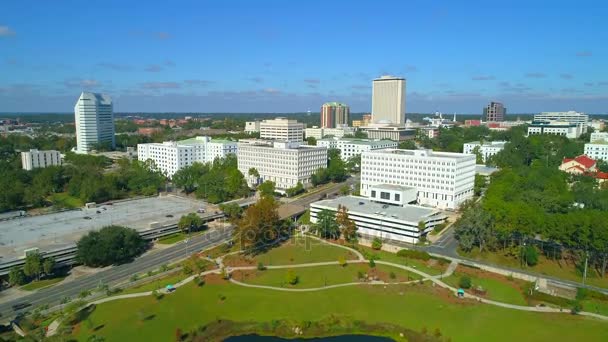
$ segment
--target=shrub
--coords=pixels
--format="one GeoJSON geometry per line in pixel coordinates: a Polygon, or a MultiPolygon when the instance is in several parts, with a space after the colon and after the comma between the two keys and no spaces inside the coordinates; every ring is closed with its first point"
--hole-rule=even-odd
{"type": "Polygon", "coordinates": [[[416,259],[427,261],[431,258],[430,254],[424,251],[413,250],[407,249],[402,249],[397,252],[398,257],[402,257],[416,259]]]}
{"type": "Polygon", "coordinates": [[[522,256],[525,262],[528,266],[534,266],[538,263],[538,259],[539,257],[538,252],[534,246],[525,246],[522,252],[522,256]]]}
{"type": "Polygon", "coordinates": [[[577,301],[576,301],[573,306],[571,310],[571,314],[575,315],[581,312],[583,308],[581,303],[577,301]]]}
{"type": "Polygon", "coordinates": [[[291,285],[295,285],[298,283],[299,279],[299,278],[294,271],[290,269],[290,270],[287,271],[286,278],[286,282],[291,285]]]}
{"type": "Polygon", "coordinates": [[[338,261],[339,265],[343,267],[347,265],[347,263],[344,257],[340,256],[342,257],[339,257],[338,261]]]}
{"type": "Polygon", "coordinates": [[[375,262],[373,258],[369,260],[369,266],[370,268],[374,268],[375,266],[375,262]]]}
{"type": "Polygon", "coordinates": [[[396,279],[396,275],[395,273],[391,271],[389,274],[390,279],[396,279]]]}
{"type": "Polygon", "coordinates": [[[373,239],[372,244],[372,248],[376,250],[380,250],[382,247],[382,240],[379,238],[377,237],[373,239]]]}
{"type": "Polygon", "coordinates": [[[357,274],[358,279],[363,279],[365,276],[363,272],[362,271],[358,271],[357,274]]]}
{"type": "Polygon", "coordinates": [[[459,279],[459,286],[464,289],[468,289],[471,288],[472,284],[471,278],[469,276],[465,275],[459,279]]]}
{"type": "Polygon", "coordinates": [[[266,269],[265,265],[261,262],[259,262],[257,266],[257,270],[262,271],[266,270],[266,269]]]}

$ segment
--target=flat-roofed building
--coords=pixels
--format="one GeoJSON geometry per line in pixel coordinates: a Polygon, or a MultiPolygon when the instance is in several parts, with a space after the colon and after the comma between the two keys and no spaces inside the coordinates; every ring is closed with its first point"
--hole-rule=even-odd
{"type": "Polygon", "coordinates": [[[199,136],[191,139],[176,141],[171,141],[160,143],[155,143],[137,144],[137,150],[138,160],[143,161],[151,160],[157,168],[163,172],[166,176],[171,177],[179,170],[196,162],[203,163],[211,162],[217,158],[224,158],[229,154],[236,154],[237,150],[237,143],[232,141],[224,140],[213,140],[209,137],[205,136],[199,136]]]}
{"type": "Polygon", "coordinates": [[[323,146],[328,148],[334,148],[340,150],[342,160],[347,160],[364,152],[374,150],[399,147],[397,141],[387,140],[357,139],[355,138],[328,138],[326,139],[321,139],[317,141],[317,146],[323,146]]]}
{"type": "Polygon", "coordinates": [[[349,106],[345,104],[336,102],[330,102],[322,105],[320,115],[321,128],[335,128],[343,126],[348,126],[350,113],[349,106]]]}
{"type": "Polygon", "coordinates": [[[589,121],[589,117],[587,114],[574,111],[569,111],[565,112],[542,112],[539,114],[534,115],[534,121],[548,121],[565,122],[570,124],[574,124],[580,127],[581,134],[586,133],[589,121]]]}
{"type": "Polygon", "coordinates": [[[406,122],[405,116],[406,108],[406,80],[403,78],[386,75],[373,80],[372,95],[372,119],[373,123],[387,123],[399,126],[404,126],[406,122]]]}
{"type": "Polygon", "coordinates": [[[415,129],[406,128],[403,126],[399,126],[383,123],[378,124],[371,124],[364,127],[360,127],[361,130],[365,132],[370,139],[387,139],[397,141],[401,141],[415,139],[416,131],[415,129]]]}
{"type": "Polygon", "coordinates": [[[579,124],[561,121],[538,121],[534,120],[528,127],[528,135],[548,134],[555,135],[559,135],[564,136],[570,139],[574,139],[579,137],[583,133],[582,126],[579,124]]]}
{"type": "Polygon", "coordinates": [[[251,121],[245,123],[245,127],[244,129],[245,133],[255,133],[260,132],[260,121],[251,121]]]}
{"type": "Polygon", "coordinates": [[[445,222],[446,216],[436,209],[415,205],[393,205],[357,196],[347,196],[315,202],[310,205],[310,219],[311,223],[317,223],[318,215],[323,209],[336,213],[339,207],[345,207],[348,212],[349,218],[353,220],[357,228],[357,233],[370,237],[377,237],[411,243],[418,243],[421,237],[427,234],[437,225],[445,222]],[[424,222],[424,227],[421,231],[419,224],[424,222]]]}
{"type": "Polygon", "coordinates": [[[429,150],[384,149],[361,153],[361,196],[370,197],[372,188],[379,184],[388,184],[412,187],[416,187],[418,204],[447,209],[455,209],[466,200],[473,197],[476,157],[469,154],[445,152],[436,152],[429,150]]]}
{"type": "Polygon", "coordinates": [[[49,166],[58,165],[62,165],[62,157],[59,151],[53,150],[43,150],[31,149],[26,152],[21,152],[22,168],[25,170],[32,170],[35,168],[45,168],[49,166]]]}
{"type": "Polygon", "coordinates": [[[498,102],[491,102],[484,108],[483,113],[484,120],[488,122],[499,122],[503,121],[506,114],[506,109],[502,103],[498,102]]]}
{"type": "Polygon", "coordinates": [[[260,124],[260,138],[264,139],[297,142],[302,142],[305,127],[304,123],[300,123],[296,120],[292,120],[282,117],[277,117],[279,118],[268,120],[263,120],[260,124]]]}
{"type": "Polygon", "coordinates": [[[324,128],[320,127],[313,127],[311,128],[305,128],[305,134],[306,138],[310,137],[314,137],[316,139],[321,139],[327,136],[331,136],[339,138],[343,137],[345,135],[353,135],[356,133],[356,129],[353,127],[324,128]]]}
{"type": "Polygon", "coordinates": [[[463,146],[463,153],[468,154],[475,154],[476,147],[481,155],[483,162],[486,162],[490,157],[495,155],[504,149],[506,142],[504,141],[486,141],[482,142],[478,141],[466,143],[463,146]]]}
{"type": "Polygon", "coordinates": [[[76,153],[87,153],[92,150],[97,149],[99,146],[104,144],[113,149],[115,146],[115,131],[113,109],[113,104],[111,99],[108,95],[96,93],[82,92],[74,107],[76,135],[77,144],[76,153]]]}
{"type": "Polygon", "coordinates": [[[303,145],[297,142],[275,142],[256,139],[244,139],[239,141],[238,146],[238,168],[247,180],[249,185],[253,185],[261,183],[265,181],[271,181],[275,183],[276,188],[280,191],[296,186],[300,181],[305,188],[311,185],[310,179],[316,170],[327,167],[327,148],[323,147],[303,145]],[[259,177],[253,176],[249,174],[249,170],[253,168],[258,171],[259,177]]]}

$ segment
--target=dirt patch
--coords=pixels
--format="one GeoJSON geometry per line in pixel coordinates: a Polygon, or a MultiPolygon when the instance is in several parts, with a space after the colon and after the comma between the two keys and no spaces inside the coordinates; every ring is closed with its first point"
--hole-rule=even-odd
{"type": "Polygon", "coordinates": [[[214,285],[217,284],[226,284],[227,282],[227,280],[223,279],[221,275],[211,273],[213,274],[208,274],[204,276],[204,280],[206,284],[214,285]]]}
{"type": "Polygon", "coordinates": [[[225,257],[223,261],[224,265],[232,267],[240,267],[253,266],[257,265],[256,261],[251,257],[243,255],[244,254],[237,254],[233,255],[230,255],[226,257],[225,257]]]}

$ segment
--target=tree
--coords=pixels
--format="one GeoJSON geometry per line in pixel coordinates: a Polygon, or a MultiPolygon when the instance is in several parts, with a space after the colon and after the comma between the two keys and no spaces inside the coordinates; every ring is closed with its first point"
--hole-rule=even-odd
{"type": "Polygon", "coordinates": [[[472,151],[475,156],[476,156],[476,164],[484,164],[484,161],[480,146],[475,146],[472,151]]]}
{"type": "Polygon", "coordinates": [[[417,149],[415,142],[416,141],[410,140],[404,140],[406,141],[401,141],[398,146],[399,149],[406,149],[413,150],[417,149]]]}
{"type": "Polygon", "coordinates": [[[25,263],[23,269],[24,274],[28,277],[34,277],[38,280],[42,271],[42,258],[39,253],[35,252],[34,253],[30,253],[26,255],[25,263]]]}
{"type": "Polygon", "coordinates": [[[196,231],[203,227],[204,225],[203,219],[199,215],[195,213],[190,213],[186,215],[183,215],[178,222],[177,226],[183,233],[196,231]]]}
{"type": "Polygon", "coordinates": [[[341,195],[345,196],[349,194],[350,192],[350,186],[348,185],[344,185],[342,186],[341,186],[339,191],[341,195]]]}
{"type": "Polygon", "coordinates": [[[317,215],[317,222],[313,227],[318,234],[323,238],[336,239],[340,236],[340,231],[338,223],[336,221],[336,215],[331,211],[326,209],[322,209],[317,215]]]}
{"type": "Polygon", "coordinates": [[[247,208],[241,218],[237,222],[233,237],[234,243],[240,243],[241,248],[248,253],[258,253],[262,252],[277,242],[284,233],[285,228],[280,221],[277,209],[278,206],[273,197],[262,197],[258,202],[247,208]]]}
{"type": "Polygon", "coordinates": [[[54,258],[50,257],[49,258],[45,258],[42,265],[43,270],[46,275],[48,275],[52,274],[54,268],[56,263],[54,258]]]}
{"type": "Polygon", "coordinates": [[[317,145],[317,141],[315,137],[309,136],[311,137],[307,137],[306,140],[308,145],[315,146],[317,145]]]}
{"type": "Polygon", "coordinates": [[[9,283],[14,286],[17,285],[22,285],[26,283],[26,278],[24,272],[20,269],[16,267],[14,267],[10,269],[9,274],[9,283]]]}
{"type": "Polygon", "coordinates": [[[424,221],[419,221],[418,224],[418,230],[421,232],[425,230],[426,228],[426,222],[424,221]]]}
{"type": "Polygon", "coordinates": [[[233,203],[222,204],[221,203],[219,207],[230,220],[235,220],[239,218],[243,212],[243,208],[239,205],[238,204],[233,202],[233,203]]]}
{"type": "Polygon", "coordinates": [[[372,248],[376,250],[380,250],[381,249],[383,244],[381,239],[379,237],[375,237],[372,241],[372,248]]]}
{"type": "Polygon", "coordinates": [[[271,181],[266,181],[264,182],[258,186],[258,190],[260,193],[261,197],[270,197],[274,196],[275,188],[275,183],[271,181]]]}
{"type": "Polygon", "coordinates": [[[286,194],[288,197],[292,197],[304,192],[305,190],[303,184],[300,182],[299,181],[296,185],[296,186],[286,189],[286,194]]]}
{"type": "Polygon", "coordinates": [[[361,162],[361,154],[356,154],[349,158],[346,162],[346,168],[352,172],[358,172],[360,168],[361,162]]]}
{"type": "Polygon", "coordinates": [[[339,226],[340,232],[343,237],[347,241],[351,243],[355,242],[357,238],[357,228],[355,222],[349,218],[348,209],[344,206],[339,205],[338,210],[336,217],[336,222],[339,226]]]}
{"type": "Polygon", "coordinates": [[[529,246],[525,246],[522,250],[522,257],[527,266],[535,266],[538,262],[538,253],[535,247],[533,246],[527,245],[529,246]]]}
{"type": "Polygon", "coordinates": [[[481,174],[477,174],[475,175],[474,186],[474,192],[475,196],[481,196],[483,188],[485,188],[486,184],[486,176],[480,175],[481,174]]]}
{"type": "Polygon", "coordinates": [[[376,266],[374,259],[375,258],[370,258],[369,261],[369,267],[371,268],[375,268],[375,264],[376,266]]]}
{"type": "Polygon", "coordinates": [[[459,287],[464,289],[468,289],[471,288],[472,284],[471,278],[469,276],[465,275],[464,275],[460,277],[459,282],[459,287]]]}
{"type": "Polygon", "coordinates": [[[127,262],[145,251],[147,244],[134,229],[117,226],[108,226],[96,231],[91,231],[80,239],[77,244],[77,248],[76,259],[85,265],[95,267],[100,267],[127,262]]]}
{"type": "Polygon", "coordinates": [[[298,283],[299,279],[299,278],[293,269],[289,269],[286,274],[286,283],[290,284],[291,285],[295,285],[298,283]]]}
{"type": "Polygon", "coordinates": [[[196,190],[199,184],[198,183],[201,177],[205,174],[211,170],[209,164],[204,164],[196,162],[191,165],[180,169],[172,176],[172,180],[174,184],[178,187],[182,188],[186,193],[190,193],[196,190]]]}

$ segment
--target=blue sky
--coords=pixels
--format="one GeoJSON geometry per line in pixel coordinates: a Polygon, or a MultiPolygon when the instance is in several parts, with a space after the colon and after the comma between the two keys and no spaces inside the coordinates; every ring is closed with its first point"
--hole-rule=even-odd
{"type": "Polygon", "coordinates": [[[324,101],[339,101],[349,103],[352,111],[365,112],[371,109],[371,82],[374,77],[387,73],[407,77],[407,112],[479,113],[486,102],[496,100],[504,102],[510,113],[526,113],[544,110],[577,110],[592,113],[606,113],[608,109],[608,5],[606,1],[519,0],[507,1],[348,1],[344,0],[272,1],[60,1],[5,0],[0,5],[0,111],[70,111],[81,90],[105,92],[115,99],[115,111],[238,112],[278,112],[317,111],[324,101]]]}

